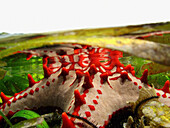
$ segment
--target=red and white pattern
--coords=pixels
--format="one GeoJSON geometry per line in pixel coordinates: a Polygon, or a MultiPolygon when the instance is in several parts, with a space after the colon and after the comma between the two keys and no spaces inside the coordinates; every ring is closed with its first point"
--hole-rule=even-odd
{"type": "MultiPolygon", "coordinates": [[[[20,110],[27,109],[32,109],[41,107],[52,106],[60,108],[64,111],[62,115],[63,123],[62,127],[64,128],[85,127],[86,122],[76,118],[68,116],[67,113],[83,118],[90,122],[94,122],[95,126],[102,128],[106,126],[111,118],[115,112],[119,112],[119,110],[130,106],[126,103],[129,101],[136,101],[139,94],[139,90],[144,86],[150,87],[147,83],[147,75],[148,71],[146,69],[141,78],[136,78],[134,69],[131,65],[125,66],[119,62],[119,57],[122,57],[122,52],[109,49],[73,44],[63,45],[51,47],[52,48],[43,48],[24,51],[20,51],[20,53],[24,53],[28,55],[26,60],[28,60],[33,56],[39,56],[43,57],[43,61],[44,77],[41,81],[35,82],[30,74],[28,74],[29,84],[30,86],[26,89],[16,94],[12,98],[7,98],[1,91],[1,97],[4,103],[1,107],[1,111],[7,116],[11,116],[16,112],[20,110]]],[[[169,81],[167,81],[162,89],[156,90],[158,96],[160,96],[160,101],[170,106],[170,100],[169,81]]]]}

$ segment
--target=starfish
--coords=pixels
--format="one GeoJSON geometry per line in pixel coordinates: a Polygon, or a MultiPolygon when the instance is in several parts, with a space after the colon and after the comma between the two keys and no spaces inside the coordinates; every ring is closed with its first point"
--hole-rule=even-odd
{"type": "MultiPolygon", "coordinates": [[[[34,80],[30,74],[28,73],[29,87],[10,98],[6,97],[2,91],[1,96],[3,103],[0,108],[0,109],[7,117],[11,116],[16,112],[20,110],[27,109],[33,109],[42,107],[46,107],[50,106],[59,108],[63,111],[62,116],[63,123],[62,124],[62,128],[89,127],[97,127],[102,128],[106,127],[108,123],[115,114],[124,109],[128,107],[127,101],[136,101],[139,95],[139,91],[143,86],[148,88],[152,87],[147,83],[147,78],[148,70],[146,69],[143,74],[141,78],[135,77],[135,73],[134,68],[130,65],[125,66],[119,62],[119,57],[123,57],[122,52],[114,50],[84,45],[72,44],[62,44],[64,45],[55,46],[48,48],[43,48],[21,51],[18,52],[27,54],[27,61],[33,56],[39,56],[43,57],[43,62],[44,78],[38,82],[34,81],[34,80]]],[[[162,89],[157,89],[156,92],[159,97],[160,102],[164,103],[170,106],[170,100],[169,81],[167,81],[162,89]]]]}

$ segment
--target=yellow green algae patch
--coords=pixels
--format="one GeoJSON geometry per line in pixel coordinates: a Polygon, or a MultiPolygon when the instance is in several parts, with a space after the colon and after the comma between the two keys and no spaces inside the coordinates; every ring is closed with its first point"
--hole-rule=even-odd
{"type": "Polygon", "coordinates": [[[152,101],[150,102],[149,102],[141,107],[143,115],[147,118],[148,118],[151,126],[153,127],[157,127],[159,126],[167,128],[170,127],[170,108],[164,104],[157,101],[152,101]]]}
{"type": "Polygon", "coordinates": [[[127,123],[124,123],[124,128],[132,128],[130,127],[138,128],[136,127],[145,128],[170,128],[170,107],[160,102],[159,102],[158,98],[160,98],[157,96],[154,88],[147,88],[143,87],[139,92],[139,97],[137,101],[133,103],[131,103],[132,105],[132,109],[134,113],[134,117],[130,116],[127,121],[127,123]]]}

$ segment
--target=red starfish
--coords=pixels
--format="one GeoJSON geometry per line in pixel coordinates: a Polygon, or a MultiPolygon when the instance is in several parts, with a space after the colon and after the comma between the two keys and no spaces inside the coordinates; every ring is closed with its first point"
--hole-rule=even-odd
{"type": "MultiPolygon", "coordinates": [[[[122,57],[122,52],[109,49],[95,47],[89,46],[75,45],[67,44],[69,45],[54,46],[56,47],[24,51],[20,52],[28,54],[27,61],[33,56],[42,56],[43,60],[44,78],[36,83],[30,74],[28,74],[29,83],[29,87],[23,91],[15,95],[11,98],[7,98],[1,91],[1,97],[4,103],[1,107],[1,111],[7,116],[10,116],[19,110],[26,109],[32,109],[41,107],[52,106],[60,108],[63,112],[62,117],[63,121],[62,128],[86,127],[84,126],[93,127],[98,127],[102,128],[106,126],[111,118],[113,116],[122,109],[128,107],[127,101],[136,101],[138,97],[138,93],[141,88],[145,85],[150,87],[147,83],[147,70],[145,70],[141,78],[136,78],[134,69],[131,65],[125,66],[119,62],[119,57],[122,57]]],[[[160,101],[170,106],[170,99],[169,82],[168,80],[162,90],[157,90],[157,95],[161,97],[160,101]]]]}

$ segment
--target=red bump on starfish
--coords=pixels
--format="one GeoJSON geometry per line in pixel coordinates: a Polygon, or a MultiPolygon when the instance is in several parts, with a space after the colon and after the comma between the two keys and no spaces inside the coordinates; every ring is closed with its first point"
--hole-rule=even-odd
{"type": "Polygon", "coordinates": [[[24,93],[23,97],[26,98],[28,94],[29,93],[24,93]]]}
{"type": "Polygon", "coordinates": [[[85,90],[90,88],[94,87],[92,83],[92,80],[88,71],[87,73],[86,71],[85,76],[85,84],[84,82],[83,87],[85,90]]]}
{"type": "Polygon", "coordinates": [[[161,90],[166,93],[170,93],[170,88],[169,90],[170,85],[170,81],[168,80],[167,80],[164,85],[162,89],[161,90]]]}
{"type": "Polygon", "coordinates": [[[27,56],[26,60],[27,60],[31,59],[33,55],[30,53],[28,53],[27,56]]]}
{"type": "Polygon", "coordinates": [[[7,104],[9,107],[11,105],[11,101],[8,101],[7,104]]]}
{"type": "Polygon", "coordinates": [[[48,59],[47,61],[48,57],[49,56],[43,56],[43,65],[47,65],[48,59]]]}
{"type": "Polygon", "coordinates": [[[97,90],[98,94],[102,94],[102,91],[101,90],[97,90]]]}
{"type": "Polygon", "coordinates": [[[108,75],[107,71],[106,73],[104,73],[100,75],[101,79],[101,84],[102,84],[107,81],[109,73],[108,75]]]}
{"type": "Polygon", "coordinates": [[[48,80],[46,83],[46,86],[50,86],[50,82],[48,80]]]}
{"type": "Polygon", "coordinates": [[[98,104],[97,100],[93,100],[94,105],[95,104],[98,104]]]}
{"type": "Polygon", "coordinates": [[[7,103],[8,102],[10,98],[6,96],[2,91],[0,95],[0,96],[3,102],[3,103],[7,103]]]}
{"type": "Polygon", "coordinates": [[[69,74],[69,70],[64,67],[62,69],[61,75],[64,76],[68,75],[69,74]]]}
{"type": "Polygon", "coordinates": [[[121,76],[122,80],[122,83],[124,83],[127,78],[130,82],[131,81],[133,80],[129,77],[127,72],[121,72],[120,78],[121,76]]]}
{"type": "Polygon", "coordinates": [[[22,99],[23,97],[24,96],[19,96],[18,99],[22,99]]]}
{"type": "Polygon", "coordinates": [[[76,73],[77,77],[79,78],[85,75],[84,74],[84,73],[79,70],[77,70],[76,73]]]}
{"type": "Polygon", "coordinates": [[[90,67],[89,72],[92,76],[93,75],[97,73],[97,70],[95,64],[91,64],[90,67]]]}
{"type": "Polygon", "coordinates": [[[81,79],[84,75],[84,73],[78,70],[77,69],[76,73],[78,81],[78,84],[81,80],[81,79]]]}
{"type": "Polygon", "coordinates": [[[76,89],[75,91],[74,89],[75,100],[75,104],[74,102],[75,106],[81,106],[81,105],[86,103],[85,98],[84,100],[84,96],[80,95],[80,92],[76,89]]]}
{"type": "Polygon", "coordinates": [[[86,116],[87,117],[91,117],[91,113],[88,111],[85,112],[86,116]]]}
{"type": "Polygon", "coordinates": [[[35,81],[31,75],[32,74],[28,74],[29,87],[31,87],[37,83],[36,81],[35,83],[35,81]]]}
{"type": "Polygon", "coordinates": [[[66,80],[66,76],[69,74],[69,70],[64,67],[63,66],[61,74],[59,75],[62,76],[64,80],[63,79],[63,84],[64,84],[66,80]]]}
{"type": "Polygon", "coordinates": [[[20,93],[15,93],[14,96],[15,97],[20,93]]]}
{"type": "Polygon", "coordinates": [[[129,72],[134,76],[135,74],[134,67],[130,66],[132,65],[130,64],[125,67],[124,68],[125,70],[129,72]]]}
{"type": "Polygon", "coordinates": [[[39,90],[38,86],[35,90],[37,93],[39,90]]]}
{"type": "Polygon", "coordinates": [[[88,105],[88,106],[92,112],[93,110],[94,112],[95,108],[94,105],[88,105]]]}
{"type": "Polygon", "coordinates": [[[12,101],[14,104],[17,100],[16,97],[14,97],[12,101]]]}
{"type": "Polygon", "coordinates": [[[140,79],[142,83],[147,84],[148,84],[148,79],[147,81],[148,73],[148,69],[145,69],[143,73],[143,74],[140,79]]]}
{"type": "Polygon", "coordinates": [[[63,112],[62,115],[62,122],[63,120],[62,127],[60,128],[75,128],[75,126],[71,120],[69,118],[65,112],[63,112]]]}
{"type": "Polygon", "coordinates": [[[35,94],[34,93],[34,90],[32,88],[29,93],[31,95],[35,94]]]}
{"type": "Polygon", "coordinates": [[[168,97],[167,96],[165,92],[162,96],[164,98],[168,97]]]}
{"type": "Polygon", "coordinates": [[[52,73],[50,71],[46,65],[43,65],[44,74],[44,78],[46,78],[50,77],[52,73]]]}

